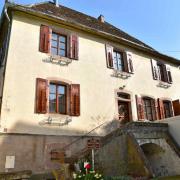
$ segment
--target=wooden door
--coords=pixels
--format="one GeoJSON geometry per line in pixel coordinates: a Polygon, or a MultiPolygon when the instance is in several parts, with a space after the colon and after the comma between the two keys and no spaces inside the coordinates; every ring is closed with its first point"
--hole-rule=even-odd
{"type": "Polygon", "coordinates": [[[118,107],[119,119],[121,122],[121,124],[124,124],[130,121],[129,106],[129,102],[118,101],[118,107]]]}

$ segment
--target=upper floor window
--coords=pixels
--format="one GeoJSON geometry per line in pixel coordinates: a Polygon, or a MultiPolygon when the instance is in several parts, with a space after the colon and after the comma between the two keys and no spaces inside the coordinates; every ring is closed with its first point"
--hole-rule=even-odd
{"type": "Polygon", "coordinates": [[[162,64],[157,64],[157,66],[159,78],[160,81],[165,81],[165,79],[164,68],[162,64]]]}
{"type": "Polygon", "coordinates": [[[113,54],[113,65],[114,69],[121,71],[125,71],[124,66],[123,53],[116,51],[114,51],[113,54]]]}
{"type": "Polygon", "coordinates": [[[77,60],[79,59],[79,39],[77,35],[69,33],[61,33],[61,30],[56,33],[51,29],[51,27],[45,25],[41,25],[40,30],[40,37],[39,50],[44,53],[49,53],[53,55],[57,55],[62,57],[66,57],[77,60]]]}
{"type": "Polygon", "coordinates": [[[51,43],[51,54],[55,55],[59,55],[65,57],[67,56],[67,37],[63,35],[58,34],[53,32],[52,34],[51,43]]]}
{"type": "Polygon", "coordinates": [[[130,52],[122,51],[114,49],[113,47],[107,44],[106,45],[106,51],[107,67],[109,68],[121,71],[129,73],[134,73],[133,62],[132,53],[130,52]]]}
{"type": "Polygon", "coordinates": [[[171,84],[172,82],[172,78],[170,65],[164,64],[160,62],[156,62],[158,61],[152,59],[151,61],[152,69],[153,78],[154,80],[158,80],[169,83],[171,84]]]}

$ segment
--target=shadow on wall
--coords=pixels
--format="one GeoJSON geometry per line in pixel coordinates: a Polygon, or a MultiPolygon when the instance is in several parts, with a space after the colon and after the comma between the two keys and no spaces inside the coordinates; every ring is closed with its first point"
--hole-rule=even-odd
{"type": "MultiPolygon", "coordinates": [[[[0,134],[0,172],[14,172],[19,171],[30,170],[34,173],[52,172],[52,169],[59,169],[59,163],[52,163],[50,154],[52,150],[56,149],[61,150],[65,152],[67,158],[71,158],[75,154],[86,148],[88,139],[93,137],[100,138],[96,132],[92,132],[86,135],[81,135],[84,134],[84,130],[80,131],[69,129],[65,129],[61,127],[54,128],[46,126],[33,126],[28,124],[22,123],[18,123],[11,129],[11,133],[7,131],[7,134],[0,134]],[[39,134],[30,134],[26,133],[26,128],[27,130],[31,129],[34,132],[38,132],[38,128],[40,130],[39,134]],[[69,134],[67,135],[52,135],[50,134],[57,133],[58,130],[63,134],[69,134]],[[44,135],[40,134],[41,130],[48,132],[49,135],[44,135]],[[12,168],[5,169],[5,164],[7,165],[8,162],[12,168]],[[6,157],[14,158],[14,160],[7,162],[6,157]],[[22,129],[24,129],[19,133],[12,133],[22,129]]],[[[106,125],[100,127],[103,132],[110,132],[118,128],[118,122],[114,120],[106,125]]]]}

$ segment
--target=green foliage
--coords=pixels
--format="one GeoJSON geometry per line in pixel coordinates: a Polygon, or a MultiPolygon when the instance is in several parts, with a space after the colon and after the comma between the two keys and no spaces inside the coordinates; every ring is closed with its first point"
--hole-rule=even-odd
{"type": "Polygon", "coordinates": [[[73,179],[80,180],[94,180],[99,179],[100,180],[104,180],[103,176],[100,174],[95,172],[95,171],[91,171],[87,174],[81,173],[76,173],[78,174],[74,173],[73,175],[73,179]]]}
{"type": "Polygon", "coordinates": [[[120,176],[116,177],[105,177],[104,180],[133,180],[133,178],[129,176],[120,176]]]}

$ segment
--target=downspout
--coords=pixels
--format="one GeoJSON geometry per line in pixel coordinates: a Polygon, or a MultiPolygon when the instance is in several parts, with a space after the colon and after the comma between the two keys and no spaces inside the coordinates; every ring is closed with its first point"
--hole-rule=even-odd
{"type": "Polygon", "coordinates": [[[2,128],[1,112],[2,105],[3,95],[4,86],[5,78],[5,74],[6,68],[7,58],[9,46],[9,42],[11,29],[11,20],[8,14],[7,10],[7,6],[5,3],[4,10],[4,14],[8,22],[8,27],[7,34],[4,40],[6,41],[5,47],[5,51],[4,58],[2,61],[1,68],[3,68],[3,77],[1,91],[1,95],[0,99],[1,97],[0,113],[0,132],[6,132],[6,130],[3,126],[2,128]]]}

